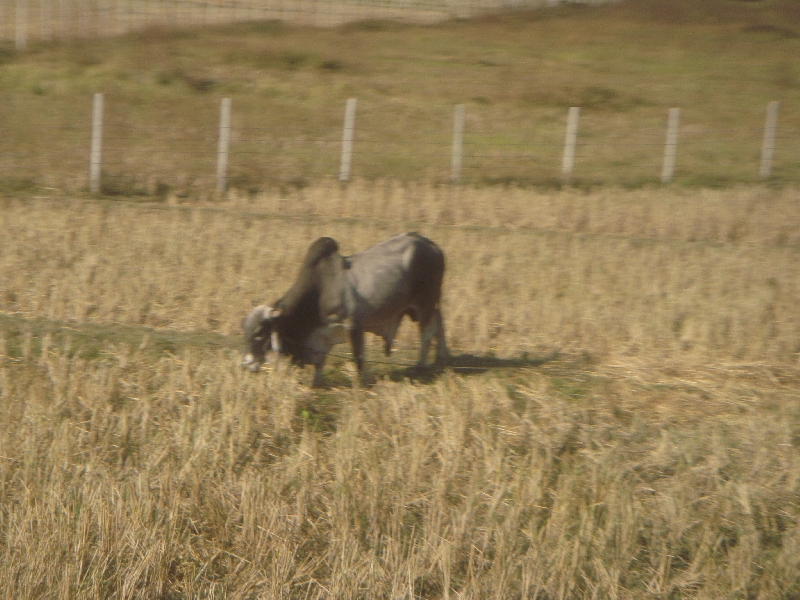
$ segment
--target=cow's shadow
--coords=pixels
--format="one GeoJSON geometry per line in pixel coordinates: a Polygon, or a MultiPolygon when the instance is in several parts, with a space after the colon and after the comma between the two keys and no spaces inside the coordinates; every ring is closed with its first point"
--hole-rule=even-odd
{"type": "Polygon", "coordinates": [[[500,358],[490,355],[460,354],[451,356],[442,364],[428,365],[424,367],[409,366],[384,360],[367,360],[368,367],[365,379],[356,380],[355,369],[348,357],[340,355],[335,356],[336,362],[327,372],[323,386],[314,388],[314,393],[305,401],[298,404],[298,415],[305,426],[331,431],[335,430],[340,419],[342,407],[342,390],[350,389],[372,390],[381,381],[403,382],[408,381],[424,385],[432,384],[448,373],[453,373],[463,376],[476,376],[494,371],[507,374],[511,372],[540,367],[552,362],[558,361],[561,357],[558,351],[553,351],[546,354],[531,356],[527,354],[514,358],[500,358]]]}
{"type": "Polygon", "coordinates": [[[531,356],[526,353],[520,357],[512,358],[499,358],[492,355],[479,355],[466,353],[457,355],[451,355],[444,363],[422,366],[414,366],[393,369],[383,375],[394,381],[401,381],[408,380],[421,383],[432,383],[445,373],[450,372],[465,376],[481,375],[490,371],[513,370],[525,369],[538,367],[558,359],[560,355],[556,350],[548,354],[539,356],[531,356]]]}

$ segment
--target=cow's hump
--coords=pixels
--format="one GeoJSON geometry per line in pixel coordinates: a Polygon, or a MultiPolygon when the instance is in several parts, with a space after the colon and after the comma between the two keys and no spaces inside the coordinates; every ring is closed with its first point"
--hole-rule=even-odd
{"type": "Polygon", "coordinates": [[[304,267],[314,267],[322,260],[323,260],[339,250],[338,243],[332,238],[328,237],[321,237],[311,244],[304,260],[304,267]]]}

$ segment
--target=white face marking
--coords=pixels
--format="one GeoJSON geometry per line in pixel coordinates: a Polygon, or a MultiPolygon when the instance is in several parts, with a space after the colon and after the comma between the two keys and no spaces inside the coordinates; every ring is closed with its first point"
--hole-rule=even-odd
{"type": "MultiPolygon", "coordinates": [[[[261,305],[254,308],[246,318],[243,324],[246,335],[254,336],[252,340],[248,339],[248,343],[254,343],[263,344],[264,339],[257,335],[258,331],[266,325],[265,321],[278,318],[281,314],[281,310],[273,308],[267,305],[261,305]]],[[[241,366],[248,369],[253,372],[257,372],[264,361],[264,357],[257,359],[252,352],[249,352],[243,357],[241,366]]],[[[271,362],[277,362],[277,356],[282,349],[278,333],[273,330],[270,337],[269,344],[274,356],[271,362]]],[[[267,348],[259,347],[259,355],[267,348]]]]}

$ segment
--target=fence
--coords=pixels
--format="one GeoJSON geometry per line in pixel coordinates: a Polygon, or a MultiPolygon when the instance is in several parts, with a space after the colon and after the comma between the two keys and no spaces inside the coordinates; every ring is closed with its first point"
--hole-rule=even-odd
{"type": "Polygon", "coordinates": [[[7,191],[20,188],[50,187],[65,191],[88,190],[112,195],[161,194],[172,191],[180,195],[206,195],[232,187],[257,191],[273,184],[299,184],[321,178],[347,180],[353,177],[433,180],[441,182],[548,184],[577,183],[628,185],[677,181],[682,183],[717,184],[771,180],[800,183],[800,115],[774,101],[761,111],[760,122],[744,123],[740,129],[706,130],[674,108],[662,114],[661,125],[638,126],[634,121],[610,130],[606,115],[575,107],[523,123],[521,117],[492,122],[490,109],[472,105],[438,108],[436,122],[425,127],[387,116],[391,107],[353,99],[340,106],[338,126],[314,122],[312,115],[269,127],[257,122],[264,109],[233,98],[205,100],[196,106],[156,105],[154,122],[144,123],[129,111],[115,112],[114,98],[97,94],[76,123],[74,107],[55,109],[51,98],[48,112],[34,105],[36,97],[1,97],[7,118],[0,126],[5,143],[0,150],[0,186],[7,191]],[[10,128],[15,121],[39,130],[10,128]],[[192,113],[192,122],[181,122],[182,113],[192,113]],[[24,118],[23,111],[30,111],[35,117],[24,118]]]}
{"type": "MultiPolygon", "coordinates": [[[[251,21],[277,20],[319,26],[333,26],[356,20],[385,19],[419,23],[431,23],[450,18],[465,18],[505,8],[532,7],[558,3],[559,0],[1,0],[0,5],[0,40],[13,41],[18,49],[24,49],[30,41],[116,35],[155,26],[179,27],[251,21]]],[[[583,0],[588,4],[597,0],[583,0]]]]}

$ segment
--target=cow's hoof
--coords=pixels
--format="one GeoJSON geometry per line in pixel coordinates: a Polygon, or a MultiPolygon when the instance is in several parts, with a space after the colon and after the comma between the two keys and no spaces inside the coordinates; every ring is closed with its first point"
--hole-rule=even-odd
{"type": "Polygon", "coordinates": [[[241,367],[248,370],[253,373],[259,372],[262,363],[252,358],[252,356],[248,355],[242,360],[241,367]]]}
{"type": "Polygon", "coordinates": [[[419,376],[425,373],[429,368],[424,364],[420,364],[418,363],[408,368],[407,372],[410,376],[414,377],[415,376],[419,376]]]}

